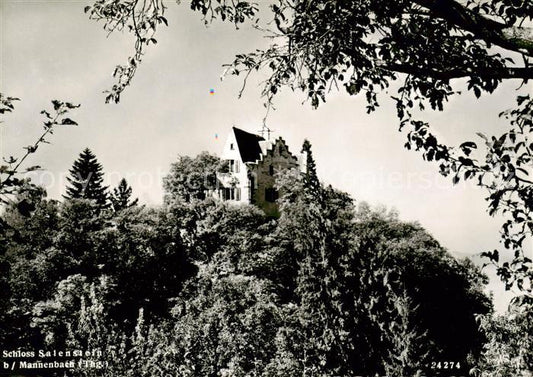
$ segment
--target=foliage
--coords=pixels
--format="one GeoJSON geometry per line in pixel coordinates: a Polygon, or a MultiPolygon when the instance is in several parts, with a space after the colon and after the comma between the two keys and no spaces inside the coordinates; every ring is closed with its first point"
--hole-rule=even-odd
{"type": "MultiPolygon", "coordinates": [[[[31,154],[35,153],[40,145],[48,143],[48,136],[52,135],[56,126],[61,126],[78,125],[76,122],[67,116],[69,111],[79,107],[81,105],[75,105],[69,102],[65,102],[57,100],[52,100],[53,111],[43,110],[40,112],[44,116],[43,127],[43,132],[33,144],[24,147],[25,152],[21,157],[8,156],[2,156],[4,164],[0,165],[0,204],[7,204],[13,196],[19,193],[30,190],[35,189],[35,187],[26,183],[29,183],[20,176],[25,173],[39,169],[41,166],[35,165],[22,169],[25,161],[31,154]]],[[[0,92],[0,114],[5,114],[14,110],[14,102],[21,99],[14,97],[6,97],[0,92]]]]}
{"type": "Polygon", "coordinates": [[[402,288],[393,281],[394,265],[384,262],[389,258],[386,253],[361,242],[365,235],[354,228],[354,211],[351,199],[344,194],[331,189],[312,185],[315,180],[306,173],[301,180],[294,182],[294,175],[288,174],[280,183],[285,194],[281,199],[281,215],[275,237],[291,256],[286,265],[282,264],[283,254],[275,261],[277,265],[286,266],[280,275],[293,281],[287,285],[294,288],[288,305],[291,310],[291,319],[280,329],[278,341],[284,351],[276,356],[276,364],[284,366],[273,375],[282,375],[289,369],[293,375],[344,375],[348,376],[387,373],[402,375],[422,367],[425,355],[414,345],[421,342],[424,334],[415,327],[411,317],[415,307],[402,288]]]}
{"type": "Polygon", "coordinates": [[[23,344],[33,338],[35,334],[29,327],[29,317],[34,303],[33,298],[42,297],[50,293],[53,288],[53,277],[48,275],[49,271],[49,265],[39,251],[50,249],[58,228],[57,202],[44,200],[45,191],[32,189],[23,191],[13,198],[11,204],[6,207],[1,219],[5,226],[0,233],[2,240],[2,254],[0,254],[0,260],[5,268],[5,274],[1,277],[6,286],[2,293],[5,299],[0,316],[0,320],[6,321],[0,325],[3,331],[1,340],[6,344],[23,344]],[[27,211],[20,211],[20,203],[26,203],[27,211]]]}
{"type": "MultiPolygon", "coordinates": [[[[87,307],[91,307],[91,301],[95,301],[96,291],[98,286],[98,295],[102,297],[112,288],[108,278],[104,276],[100,278],[97,285],[94,283],[89,283],[87,278],[82,275],[76,274],[68,277],[58,283],[56,291],[50,300],[39,302],[35,304],[32,315],[32,326],[40,329],[44,336],[45,344],[57,347],[65,348],[68,336],[74,334],[78,337],[78,344],[81,337],[83,343],[91,342],[91,336],[84,331],[86,328],[81,316],[88,315],[87,307]]],[[[103,308],[101,306],[98,310],[98,316],[104,316],[103,308]]],[[[103,328],[98,331],[91,335],[96,336],[103,332],[103,328]]],[[[101,323],[105,322],[105,318],[100,318],[101,323]]],[[[85,350],[88,344],[83,344],[85,350]]],[[[75,342],[71,338],[69,342],[75,342]]]]}
{"type": "Polygon", "coordinates": [[[372,245],[372,249],[385,254],[380,260],[389,274],[388,279],[399,280],[407,296],[417,308],[409,315],[412,321],[425,330],[425,335],[433,344],[426,346],[433,358],[439,357],[443,360],[454,360],[464,362],[469,352],[476,354],[480,352],[485,339],[484,334],[479,331],[475,315],[492,312],[492,304],[482,291],[488,280],[470,260],[458,260],[449,255],[439,243],[417,224],[406,223],[399,221],[397,214],[374,211],[362,202],[358,210],[356,230],[366,245],[372,245]],[[456,307],[462,307],[461,311],[457,311],[456,307]]]}
{"type": "Polygon", "coordinates": [[[4,114],[8,112],[12,112],[14,109],[14,102],[20,100],[19,98],[13,97],[6,97],[4,94],[0,93],[0,114],[4,114]]]}
{"type": "Polygon", "coordinates": [[[111,89],[106,92],[106,103],[111,102],[119,103],[121,92],[131,83],[133,78],[147,46],[151,43],[156,45],[157,41],[154,36],[158,26],[163,23],[169,25],[164,15],[165,6],[162,0],[136,0],[132,1],[114,0],[98,0],[91,6],[85,6],[84,11],[89,14],[90,19],[104,22],[104,29],[109,33],[126,29],[135,36],[135,46],[133,56],[129,57],[126,65],[117,65],[114,71],[113,75],[117,80],[111,89]]]}
{"type": "Polygon", "coordinates": [[[114,278],[118,286],[117,295],[121,303],[113,315],[121,320],[125,320],[130,324],[134,322],[139,308],[143,307],[147,316],[156,317],[167,317],[170,306],[169,298],[174,297],[180,292],[184,282],[197,271],[187,256],[187,251],[179,234],[174,234],[172,225],[167,223],[168,218],[165,212],[134,206],[118,214],[112,218],[110,226],[105,230],[109,238],[104,249],[106,253],[102,272],[114,278]]]}
{"type": "Polygon", "coordinates": [[[116,212],[137,205],[138,201],[137,198],[133,200],[131,198],[132,194],[132,190],[125,179],[123,177],[119,183],[118,187],[114,188],[109,198],[111,202],[112,209],[116,212]]]}
{"type": "Polygon", "coordinates": [[[520,96],[518,100],[518,108],[502,113],[510,123],[509,131],[499,136],[489,138],[484,135],[479,135],[484,139],[487,149],[486,164],[482,166],[475,166],[464,172],[473,171],[479,179],[479,184],[488,189],[490,193],[489,202],[489,210],[491,214],[500,213],[506,216],[506,220],[502,227],[502,239],[505,249],[513,252],[514,258],[509,262],[500,263],[500,256],[497,250],[484,253],[491,263],[497,267],[497,273],[506,284],[507,289],[516,286],[524,295],[523,304],[533,307],[533,258],[524,252],[523,247],[531,238],[533,230],[533,181],[530,176],[533,159],[533,144],[531,138],[533,131],[533,121],[531,117],[533,110],[533,100],[528,96],[520,96]]]}
{"type": "Polygon", "coordinates": [[[78,158],[73,164],[72,168],[69,170],[70,176],[66,178],[70,185],[66,190],[65,198],[70,199],[79,198],[95,200],[96,203],[103,207],[107,206],[108,198],[107,187],[103,185],[103,166],[98,162],[96,157],[89,148],[85,148],[80,154],[78,158]]]}
{"type": "MultiPolygon", "coordinates": [[[[93,5],[84,7],[85,13],[89,14],[90,19],[103,22],[103,29],[110,34],[116,31],[128,30],[134,37],[134,46],[132,55],[125,64],[116,66],[112,76],[117,80],[112,88],[104,92],[106,96],[106,103],[113,102],[118,103],[123,92],[130,84],[148,46],[158,44],[155,35],[158,29],[163,24],[168,27],[168,21],[164,15],[166,7],[163,0],[96,0],[93,5]]],[[[216,4],[202,0],[192,0],[190,5],[193,10],[202,12],[206,24],[219,16],[223,20],[227,20],[237,25],[243,22],[257,11],[257,5],[242,1],[237,2],[226,0],[216,0],[216,4]]]]}
{"type": "Polygon", "coordinates": [[[190,201],[194,199],[205,199],[207,191],[215,189],[217,185],[216,173],[222,163],[219,158],[206,152],[203,152],[194,158],[186,156],[180,156],[176,162],[172,164],[168,176],[164,178],[163,184],[166,194],[165,201],[171,200],[190,201]]]}
{"type": "MultiPolygon", "coordinates": [[[[113,289],[109,291],[105,303],[116,302],[106,308],[109,321],[118,321],[118,328],[131,328],[136,319],[136,313],[142,306],[150,317],[167,316],[170,305],[168,299],[180,292],[182,283],[195,271],[187,259],[180,237],[169,233],[171,228],[165,221],[166,217],[160,212],[135,206],[116,213],[104,211],[93,201],[84,199],[72,199],[60,204],[42,198],[35,203],[35,208],[28,217],[21,215],[15,206],[8,208],[2,217],[11,231],[4,235],[8,241],[5,246],[5,255],[1,258],[7,270],[5,282],[7,288],[4,293],[8,304],[1,313],[6,318],[1,327],[6,331],[1,341],[14,347],[29,344],[39,345],[41,341],[36,327],[30,327],[32,311],[38,302],[56,301],[56,284],[75,275],[83,277],[89,285],[106,276],[113,282],[113,289]]],[[[64,340],[64,330],[58,341],[60,345],[64,340]]]]}
{"type": "Polygon", "coordinates": [[[533,314],[516,305],[512,305],[506,313],[502,315],[486,316],[480,316],[479,320],[482,328],[487,335],[488,341],[484,346],[482,355],[477,365],[473,368],[472,373],[475,376],[486,377],[529,376],[533,375],[533,314]]]}
{"type": "MultiPolygon", "coordinates": [[[[438,162],[441,174],[452,177],[454,184],[461,180],[476,179],[479,185],[488,190],[489,214],[503,213],[502,242],[514,257],[510,263],[500,265],[496,251],[486,255],[498,266],[498,273],[508,287],[516,286],[530,297],[525,303],[531,303],[531,258],[524,254],[524,240],[531,238],[533,230],[532,215],[533,210],[531,168],[533,161],[531,138],[531,108],[533,101],[529,96],[518,96],[518,107],[502,114],[509,119],[509,126],[502,135],[480,135],[481,143],[465,139],[459,146],[444,145],[435,135],[427,122],[417,118],[426,109],[443,110],[445,103],[462,91],[464,86],[478,98],[484,93],[493,93],[504,80],[521,80],[523,85],[533,77],[531,62],[533,57],[532,6],[530,1],[490,0],[476,1],[437,0],[391,1],[278,0],[269,5],[270,13],[264,14],[255,1],[191,0],[191,9],[200,11],[207,24],[218,18],[239,24],[249,20],[259,23],[260,19],[269,21],[266,27],[259,27],[272,41],[268,48],[237,56],[228,69],[231,74],[248,76],[255,71],[270,71],[262,91],[269,105],[283,86],[304,92],[313,107],[320,106],[331,90],[341,88],[351,95],[363,94],[367,101],[367,112],[378,110],[381,91],[389,92],[393,82],[400,81],[391,97],[396,106],[401,129],[408,129],[406,148],[422,151],[424,159],[438,162]],[[478,145],[486,148],[486,155],[477,160],[472,152],[478,145]]],[[[120,94],[130,82],[145,46],[150,43],[159,23],[168,23],[162,16],[164,9],[161,1],[100,1],[91,8],[91,18],[104,21],[108,32],[126,27],[136,36],[136,55],[126,70],[123,66],[115,72],[120,79],[108,98],[118,100],[120,94]]]]}
{"type": "MultiPolygon", "coordinates": [[[[490,302],[481,291],[486,280],[472,264],[456,262],[436,241],[417,225],[401,223],[394,214],[385,216],[368,209],[355,211],[351,199],[346,195],[316,183],[312,167],[298,181],[290,173],[280,179],[280,191],[285,192],[280,201],[281,216],[274,237],[280,245],[276,248],[274,264],[279,271],[280,285],[293,290],[282,295],[295,303],[292,316],[297,324],[289,336],[298,337],[299,350],[293,350],[287,368],[299,370],[297,375],[306,373],[346,375],[376,373],[395,375],[408,375],[425,368],[428,356],[466,360],[468,353],[478,354],[484,339],[475,321],[476,313],[486,313],[491,310],[490,302]]],[[[312,154],[308,152],[308,166],[313,167],[312,154]]],[[[305,146],[310,152],[310,143],[305,146]]]]}
{"type": "MultiPolygon", "coordinates": [[[[92,199],[67,199],[63,203],[47,200],[44,194],[25,197],[31,209],[23,215],[14,202],[1,217],[13,233],[5,233],[7,305],[0,313],[1,327],[7,330],[0,342],[11,348],[87,348],[104,350],[102,376],[150,376],[154,374],[188,376],[304,376],[412,375],[427,368],[425,364],[434,357],[465,359],[469,353],[479,366],[484,338],[474,316],[490,312],[490,303],[482,291],[485,279],[473,265],[455,260],[419,225],[400,222],[395,214],[374,211],[363,205],[356,209],[351,197],[319,182],[309,141],[305,143],[308,169],[302,174],[291,171],[278,175],[280,218],[268,218],[257,206],[232,204],[198,196],[199,187],[184,184],[182,177],[211,176],[219,161],[206,155],[195,160],[196,171],[180,159],[167,179],[168,192],[164,207],[156,210],[134,205],[117,211],[104,210],[92,199]]],[[[91,370],[75,369],[73,376],[90,376],[91,370]]]]}
{"type": "MultiPolygon", "coordinates": [[[[31,184],[28,180],[23,178],[23,174],[41,168],[37,165],[24,168],[24,163],[30,155],[36,152],[39,146],[48,143],[49,135],[52,135],[57,126],[78,124],[68,116],[68,112],[80,106],[67,102],[52,100],[53,111],[44,110],[40,113],[44,116],[43,127],[43,132],[34,143],[25,147],[25,153],[19,157],[9,156],[2,156],[4,164],[0,164],[0,209],[6,212],[5,217],[14,216],[29,217],[36,209],[42,197],[46,195],[42,189],[31,184]]],[[[42,290],[46,288],[30,282],[26,288],[25,283],[12,285],[14,280],[10,280],[10,273],[19,268],[25,269],[23,261],[18,259],[13,264],[10,253],[9,244],[13,238],[20,239],[26,231],[22,228],[14,228],[1,216],[0,222],[0,340],[13,340],[19,338],[24,342],[30,331],[24,331],[21,323],[27,320],[28,302],[19,302],[15,305],[10,301],[14,290],[42,290]],[[8,328],[2,324],[12,323],[8,328]]],[[[43,246],[40,242],[46,243],[46,232],[42,232],[42,228],[54,223],[55,217],[51,216],[41,223],[31,224],[40,230],[31,241],[37,240],[35,247],[43,246]],[[50,220],[50,224],[46,224],[46,220],[50,220]]],[[[19,98],[6,96],[0,92],[0,114],[4,115],[13,111],[15,102],[20,100],[19,98]]],[[[25,247],[24,255],[30,255],[34,251],[29,247],[25,247]]],[[[37,266],[33,265],[28,268],[39,270],[37,266]]],[[[3,119],[0,123],[3,127],[3,119]]]]}
{"type": "Polygon", "coordinates": [[[275,295],[268,281],[238,274],[221,275],[212,273],[207,266],[206,270],[202,269],[190,293],[186,290],[184,300],[180,299],[173,310],[176,317],[175,338],[182,351],[177,354],[182,375],[187,376],[206,376],[261,375],[273,352],[273,343],[278,323],[278,309],[275,295]],[[193,292],[193,296],[187,295],[193,292]]]}
{"type": "Polygon", "coordinates": [[[305,140],[302,146],[301,153],[305,153],[306,158],[305,169],[305,174],[304,178],[306,187],[312,190],[319,190],[319,186],[320,184],[318,179],[316,169],[316,165],[312,153],[311,147],[311,143],[307,140],[305,140]]]}

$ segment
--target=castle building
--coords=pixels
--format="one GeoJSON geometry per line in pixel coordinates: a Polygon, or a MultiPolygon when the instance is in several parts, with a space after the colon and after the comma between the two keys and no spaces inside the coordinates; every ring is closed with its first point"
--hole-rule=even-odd
{"type": "Polygon", "coordinates": [[[291,153],[284,140],[280,137],[272,141],[266,140],[262,136],[250,133],[235,127],[233,127],[227,138],[221,157],[226,166],[225,171],[217,173],[217,178],[219,183],[216,196],[223,200],[254,204],[263,209],[267,215],[274,216],[278,214],[278,208],[276,202],[278,195],[275,185],[275,174],[284,169],[301,168],[298,158],[291,153]]]}

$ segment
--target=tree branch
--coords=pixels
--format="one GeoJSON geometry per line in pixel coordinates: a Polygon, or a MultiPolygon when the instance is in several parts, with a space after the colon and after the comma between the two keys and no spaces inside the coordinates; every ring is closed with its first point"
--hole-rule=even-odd
{"type": "Polygon", "coordinates": [[[525,80],[529,79],[533,79],[533,68],[517,67],[510,67],[497,69],[495,68],[487,68],[471,69],[463,67],[459,67],[447,69],[438,69],[407,64],[385,63],[381,64],[378,64],[379,67],[391,71],[402,73],[411,74],[417,76],[424,76],[433,77],[442,80],[448,80],[458,78],[477,76],[483,78],[508,79],[521,79],[525,80]]]}
{"type": "Polygon", "coordinates": [[[521,37],[513,32],[514,28],[502,23],[482,16],[476,13],[454,0],[413,0],[413,2],[424,7],[429,10],[436,16],[452,24],[473,34],[488,43],[496,45],[508,50],[524,53],[533,57],[533,40],[521,37]]]}

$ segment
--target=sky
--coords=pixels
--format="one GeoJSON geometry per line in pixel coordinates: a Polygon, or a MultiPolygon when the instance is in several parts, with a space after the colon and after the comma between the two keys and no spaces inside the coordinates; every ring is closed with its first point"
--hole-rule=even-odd
{"type": "MultiPolygon", "coordinates": [[[[27,164],[43,166],[43,170],[32,175],[32,179],[46,187],[50,197],[59,199],[64,191],[69,168],[82,150],[88,146],[105,168],[107,182],[112,188],[124,176],[142,203],[156,206],[163,201],[162,179],[178,156],[195,155],[203,151],[219,154],[232,125],[251,132],[260,131],[265,113],[259,84],[266,77],[262,74],[251,77],[241,99],[237,98],[243,78],[227,77],[222,81],[223,65],[232,61],[235,54],[253,51],[269,43],[249,25],[236,30],[233,25],[218,22],[206,27],[199,14],[191,12],[185,0],[180,6],[169,0],[166,15],[170,27],[160,29],[157,36],[158,45],[148,49],[130,87],[126,89],[119,104],[105,104],[103,92],[113,84],[112,73],[116,64],[123,64],[132,53],[133,39],[126,33],[107,34],[99,23],[89,20],[83,9],[90,1],[0,0],[0,92],[20,98],[14,113],[8,115],[0,129],[0,152],[3,157],[22,155],[22,146],[32,144],[42,131],[40,110],[48,108],[53,98],[82,104],[70,116],[79,123],[78,127],[68,126],[57,129],[49,145],[43,145],[27,164]]],[[[384,92],[378,112],[366,115],[365,98],[331,91],[325,104],[314,110],[302,94],[284,90],[275,98],[275,110],[269,112],[267,124],[274,132],[272,137],[283,137],[293,152],[298,153],[305,138],[311,142],[320,177],[324,182],[349,193],[358,201],[395,208],[402,220],[419,222],[456,257],[472,256],[499,247],[499,230],[501,219],[490,217],[486,211],[485,192],[470,182],[452,185],[451,180],[440,176],[436,165],[425,162],[419,154],[405,149],[406,134],[399,132],[394,105],[384,92]]],[[[496,114],[513,106],[519,82],[503,84],[496,93],[477,99],[470,93],[452,99],[443,112],[431,112],[425,115],[443,142],[456,145],[465,140],[476,140],[475,132],[503,133],[505,124],[496,114]]],[[[503,310],[510,296],[490,271],[491,280],[489,289],[493,292],[497,310],[503,310]]]]}

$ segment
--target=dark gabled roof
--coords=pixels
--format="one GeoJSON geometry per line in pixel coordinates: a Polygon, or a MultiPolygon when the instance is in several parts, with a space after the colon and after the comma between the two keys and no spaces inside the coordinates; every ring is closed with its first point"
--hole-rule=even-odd
{"type": "Polygon", "coordinates": [[[262,137],[242,130],[235,127],[232,128],[234,132],[241,157],[243,162],[254,162],[260,158],[261,152],[259,141],[263,141],[266,140],[262,137]]]}

